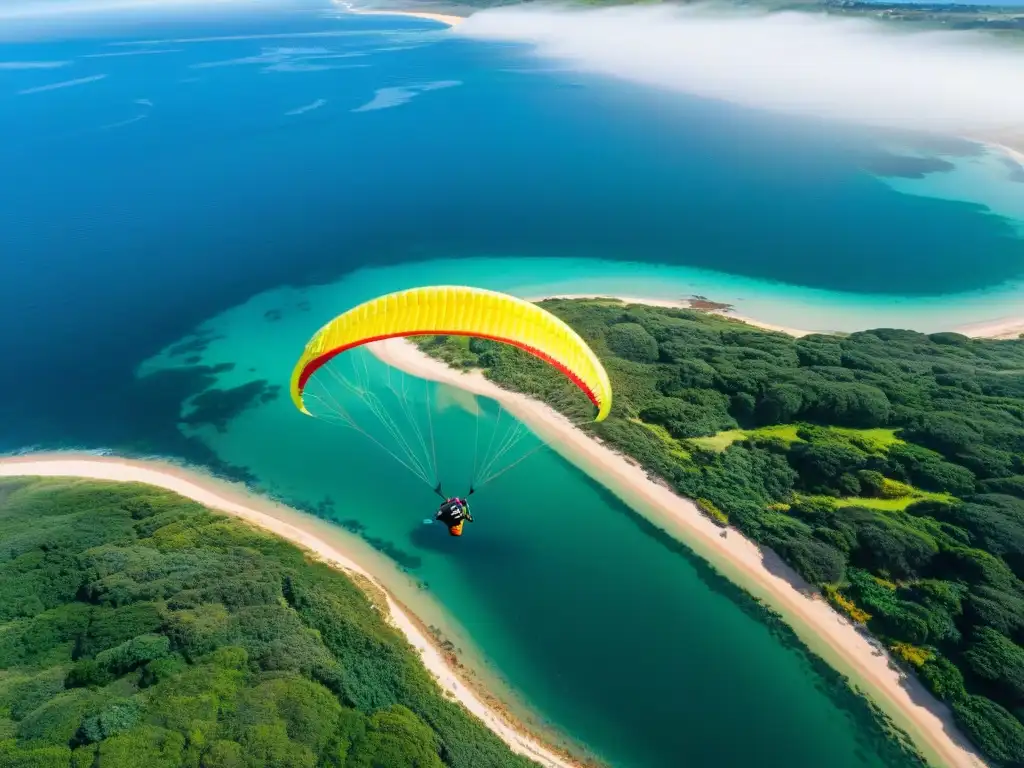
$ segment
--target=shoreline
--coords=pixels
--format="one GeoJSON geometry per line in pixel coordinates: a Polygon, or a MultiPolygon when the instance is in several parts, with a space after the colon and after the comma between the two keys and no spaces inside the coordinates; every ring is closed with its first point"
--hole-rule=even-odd
{"type": "Polygon", "coordinates": [[[652,478],[636,463],[583,432],[556,410],[525,395],[500,388],[478,371],[460,371],[432,358],[406,339],[394,339],[368,344],[368,349],[381,361],[408,374],[449,385],[501,402],[503,408],[534,431],[547,445],[654,522],[668,526],[666,530],[772,609],[777,611],[807,645],[846,676],[905,731],[929,761],[957,768],[982,768],[986,765],[956,726],[949,708],[934,698],[915,677],[894,667],[887,652],[879,654],[878,647],[849,620],[837,612],[773,552],[763,550],[732,527],[726,539],[721,537],[722,530],[698,510],[695,504],[652,478]]]}
{"type": "Polygon", "coordinates": [[[1004,138],[1000,139],[981,139],[980,142],[990,147],[1014,160],[1024,168],[1024,139],[1018,138],[1004,138]]]}
{"type": "Polygon", "coordinates": [[[625,304],[643,304],[651,306],[667,308],[690,309],[733,320],[765,330],[778,332],[798,338],[813,334],[832,334],[837,332],[824,330],[818,331],[801,329],[764,322],[734,312],[730,305],[722,305],[702,299],[663,300],[625,296],[611,296],[595,294],[561,294],[525,299],[526,301],[537,302],[550,299],[579,300],[607,299],[621,302],[625,304]],[[711,308],[694,305],[698,303],[711,304],[711,308]]]}
{"type": "Polygon", "coordinates": [[[312,530],[325,522],[248,491],[243,486],[210,476],[197,469],[187,469],[163,461],[127,459],[74,452],[50,452],[0,457],[0,477],[62,477],[117,482],[137,482],[168,490],[289,541],[352,579],[375,605],[380,606],[387,622],[404,636],[447,698],[457,701],[515,752],[547,768],[581,768],[585,763],[540,740],[512,717],[509,708],[477,683],[460,672],[461,664],[443,649],[427,627],[365,568],[312,530]]]}
{"type": "MultiPolygon", "coordinates": [[[[1011,317],[987,321],[981,321],[960,326],[955,331],[974,338],[984,338],[998,340],[1013,340],[1024,336],[1024,318],[1016,317],[1011,317]]],[[[1022,167],[1024,167],[1024,155],[1022,155],[1022,167]]]]}
{"type": "Polygon", "coordinates": [[[358,8],[347,2],[340,2],[334,1],[348,12],[359,15],[380,15],[403,16],[434,21],[450,27],[456,26],[465,20],[465,17],[449,14],[445,14],[426,11],[419,11],[358,8]]]}
{"type": "MultiPolygon", "coordinates": [[[[841,332],[832,330],[808,330],[765,322],[752,317],[736,313],[731,306],[697,297],[677,300],[655,299],[627,296],[613,296],[601,294],[558,294],[545,296],[524,298],[526,301],[535,302],[551,299],[582,300],[604,299],[617,301],[627,304],[645,304],[651,306],[694,310],[732,320],[764,330],[778,332],[797,338],[813,334],[833,335],[841,332]]],[[[1015,340],[1024,334],[1024,316],[1012,316],[972,322],[955,327],[949,330],[973,338],[981,338],[997,340],[1015,340]]],[[[1024,153],[1019,157],[1024,168],[1024,153]]]]}

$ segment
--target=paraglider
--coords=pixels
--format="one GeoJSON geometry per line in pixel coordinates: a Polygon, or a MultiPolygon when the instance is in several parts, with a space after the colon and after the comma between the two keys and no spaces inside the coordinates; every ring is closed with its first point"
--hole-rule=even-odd
{"type": "MultiPolygon", "coordinates": [[[[443,496],[436,466],[436,447],[428,393],[426,430],[410,411],[408,392],[389,385],[406,419],[393,415],[369,383],[354,383],[331,368],[331,363],[344,354],[372,342],[411,336],[454,336],[488,340],[515,346],[558,370],[582,392],[593,406],[593,421],[604,421],[612,405],[611,385],[603,365],[585,341],[563,321],[536,304],[494,291],[464,286],[430,286],[404,290],[368,300],[328,321],[307,343],[291,376],[290,393],[296,408],[304,414],[336,420],[363,433],[446,499],[435,519],[446,509],[445,520],[458,509],[465,516],[451,520],[461,535],[463,518],[473,522],[464,499],[443,496]],[[345,397],[355,394],[384,427],[390,438],[386,443],[356,424],[345,405],[345,397]]],[[[502,467],[498,463],[508,458],[511,446],[522,436],[522,426],[518,422],[481,466],[483,471],[478,474],[476,458],[467,496],[517,463],[502,467]]]]}
{"type": "Polygon", "coordinates": [[[445,499],[434,518],[438,521],[442,522],[448,529],[450,536],[462,536],[464,522],[474,522],[467,500],[455,497],[445,499]]]}

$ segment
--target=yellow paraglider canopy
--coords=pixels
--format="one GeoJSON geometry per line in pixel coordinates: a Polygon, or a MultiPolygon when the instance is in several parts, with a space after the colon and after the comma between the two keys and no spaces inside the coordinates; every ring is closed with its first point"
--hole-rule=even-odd
{"type": "Polygon", "coordinates": [[[342,352],[367,343],[391,338],[421,335],[462,335],[492,340],[513,345],[556,367],[584,392],[597,409],[595,421],[602,421],[609,413],[612,401],[611,385],[604,367],[583,339],[564,322],[535,304],[498,292],[463,286],[435,286],[410,289],[375,298],[357,306],[331,320],[310,339],[292,374],[290,391],[297,409],[309,414],[303,401],[304,388],[316,370],[342,352]]]}

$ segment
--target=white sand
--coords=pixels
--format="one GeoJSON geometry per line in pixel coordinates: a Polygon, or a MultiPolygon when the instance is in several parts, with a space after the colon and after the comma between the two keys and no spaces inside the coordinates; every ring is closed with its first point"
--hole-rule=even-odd
{"type": "Polygon", "coordinates": [[[355,7],[350,3],[346,2],[336,3],[349,12],[362,15],[383,15],[404,16],[425,19],[435,21],[446,25],[452,27],[457,25],[464,21],[464,17],[454,15],[429,12],[377,9],[363,9],[355,7]]]}
{"type": "Polygon", "coordinates": [[[1024,166],[1024,139],[1018,136],[1009,138],[1004,137],[996,141],[982,141],[982,142],[1008,156],[1024,166]]]}
{"type": "Polygon", "coordinates": [[[165,463],[69,454],[53,454],[0,458],[0,477],[25,476],[72,477],[123,482],[138,482],[170,490],[206,506],[229,514],[286,539],[314,553],[325,562],[343,571],[370,581],[386,599],[390,623],[404,635],[419,654],[426,668],[436,679],[444,692],[458,701],[497,735],[513,750],[534,760],[547,768],[572,768],[577,764],[550,749],[515,726],[494,708],[488,705],[460,678],[410,614],[404,611],[374,577],[350,558],[315,534],[313,519],[302,513],[248,493],[237,486],[165,463]]]}
{"type": "MultiPolygon", "coordinates": [[[[676,301],[668,300],[619,296],[572,294],[561,294],[552,296],[531,298],[525,300],[536,302],[546,299],[596,299],[600,298],[615,299],[627,304],[646,304],[652,306],[687,309],[693,308],[690,300],[686,299],[676,301]]],[[[816,333],[830,333],[830,331],[816,331],[799,329],[765,322],[741,315],[736,314],[730,309],[714,309],[710,310],[698,310],[706,313],[724,317],[765,330],[783,333],[797,338],[816,333]]]]}
{"type": "Polygon", "coordinates": [[[971,337],[997,339],[1017,339],[1024,334],[1024,317],[1011,317],[988,321],[980,322],[962,326],[955,330],[960,333],[971,337]]]}
{"type": "Polygon", "coordinates": [[[890,668],[889,656],[879,650],[772,552],[765,552],[733,528],[724,539],[719,528],[698,511],[693,503],[648,477],[644,469],[576,428],[568,419],[546,405],[521,394],[504,390],[485,378],[479,371],[461,372],[431,358],[408,341],[399,338],[367,345],[385,363],[420,378],[446,383],[495,400],[547,442],[549,446],[610,489],[631,506],[661,524],[721,570],[781,614],[802,639],[848,676],[906,730],[928,759],[956,768],[985,766],[956,727],[948,708],[936,700],[916,679],[890,668]]]}
{"type": "Polygon", "coordinates": [[[1008,146],[1001,145],[1003,150],[1013,159],[1015,160],[1023,166],[1024,166],[1024,152],[1018,150],[1008,146]]]}
{"type": "MultiPolygon", "coordinates": [[[[1024,331],[1024,315],[976,322],[953,328],[949,330],[975,338],[1005,339],[1017,339],[1024,331]]],[[[621,296],[612,296],[592,294],[561,294],[552,296],[530,298],[529,301],[541,301],[545,299],[615,299],[628,304],[645,304],[653,306],[688,309],[693,308],[689,299],[677,300],[679,301],[621,296]]],[[[704,310],[698,308],[699,311],[731,319],[762,329],[781,333],[798,338],[811,334],[829,334],[835,332],[826,330],[807,330],[769,323],[735,313],[730,309],[720,309],[704,310]]],[[[1015,155],[1024,167],[1024,155],[1001,145],[992,145],[1015,155]]]]}

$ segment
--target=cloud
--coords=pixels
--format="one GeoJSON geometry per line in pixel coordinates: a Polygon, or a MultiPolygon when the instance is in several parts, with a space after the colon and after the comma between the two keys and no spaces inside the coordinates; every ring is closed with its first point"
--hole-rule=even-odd
{"type": "Polygon", "coordinates": [[[142,48],[144,49],[88,54],[84,55],[83,58],[103,58],[146,55],[154,55],[180,52],[183,49],[154,49],[142,48]]]}
{"type": "Polygon", "coordinates": [[[313,56],[331,53],[328,49],[322,48],[275,47],[273,48],[264,48],[260,54],[238,58],[193,64],[189,68],[198,69],[218,68],[220,67],[246,65],[262,65],[274,64],[304,59],[313,56]]]}
{"type": "Polygon", "coordinates": [[[424,47],[424,44],[411,44],[407,45],[398,45],[381,47],[373,49],[372,53],[389,52],[395,52],[412,50],[424,47]]]}
{"type": "Polygon", "coordinates": [[[0,61],[0,70],[29,70],[52,69],[60,68],[70,65],[72,61],[0,61]]]}
{"type": "Polygon", "coordinates": [[[313,38],[341,38],[378,34],[373,31],[331,30],[322,31],[265,33],[241,35],[227,35],[199,37],[141,40],[125,41],[110,43],[111,46],[134,46],[207,43],[284,39],[313,38]]]}
{"type": "Polygon", "coordinates": [[[19,95],[27,95],[72,87],[94,82],[105,79],[108,76],[105,74],[91,76],[68,80],[36,87],[25,89],[18,92],[19,95]]]}
{"type": "Polygon", "coordinates": [[[397,107],[410,101],[422,92],[460,86],[462,81],[448,80],[408,86],[380,88],[376,90],[374,98],[370,101],[350,111],[363,112],[397,107]]]}
{"type": "Polygon", "coordinates": [[[313,111],[322,107],[327,104],[327,100],[320,98],[309,104],[296,108],[285,113],[286,116],[298,116],[313,111]]]}
{"type": "Polygon", "coordinates": [[[319,47],[265,47],[260,54],[233,59],[198,63],[189,66],[194,69],[206,69],[232,66],[255,65],[262,67],[261,72],[314,72],[370,66],[366,64],[344,64],[322,63],[326,60],[344,59],[363,56],[360,52],[332,53],[330,49],[319,47]]]}
{"type": "Polygon", "coordinates": [[[609,75],[656,87],[757,108],[886,127],[964,135],[1024,135],[1024,50],[982,32],[916,31],[894,23],[799,12],[760,13],[711,5],[663,6],[578,10],[541,6],[497,8],[474,13],[452,33],[479,39],[531,44],[537,56],[564,63],[575,69],[609,75]]]}
{"type": "Polygon", "coordinates": [[[366,68],[371,65],[365,64],[354,64],[340,65],[318,64],[310,63],[302,61],[295,61],[293,62],[284,62],[275,64],[268,66],[260,71],[264,73],[275,72],[314,72],[358,68],[366,68]]]}
{"type": "Polygon", "coordinates": [[[115,129],[139,122],[147,118],[147,114],[140,114],[140,115],[120,121],[102,126],[100,130],[108,130],[115,129]]]}

